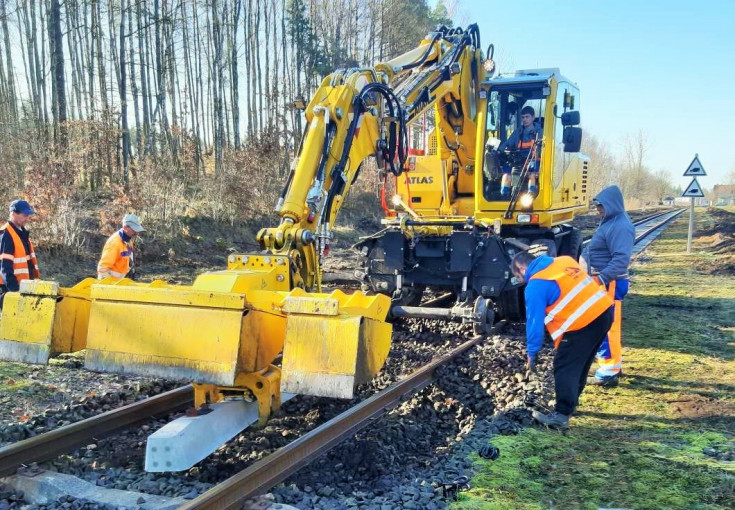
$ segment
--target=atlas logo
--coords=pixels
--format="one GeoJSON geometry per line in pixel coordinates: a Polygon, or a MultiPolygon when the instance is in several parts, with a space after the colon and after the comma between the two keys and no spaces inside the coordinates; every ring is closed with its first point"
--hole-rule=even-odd
{"type": "Polygon", "coordinates": [[[413,177],[409,177],[409,184],[433,184],[434,181],[433,176],[426,176],[422,177],[412,176],[413,177]]]}

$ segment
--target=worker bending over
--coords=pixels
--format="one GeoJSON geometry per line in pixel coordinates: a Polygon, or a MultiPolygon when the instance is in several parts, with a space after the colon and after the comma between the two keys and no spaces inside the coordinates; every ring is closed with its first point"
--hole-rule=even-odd
{"type": "Polygon", "coordinates": [[[549,414],[534,411],[533,416],[536,421],[553,428],[569,428],[569,418],[576,408],[587,381],[587,375],[596,353],[609,329],[613,319],[612,299],[580,266],[573,258],[566,256],[555,258],[543,255],[536,258],[528,252],[521,252],[513,258],[511,268],[515,277],[527,283],[525,290],[527,353],[528,369],[535,370],[536,357],[542,346],[545,326],[554,343],[555,352],[553,366],[556,398],[555,411],[549,414]]]}
{"type": "Polygon", "coordinates": [[[25,227],[30,220],[30,216],[36,213],[26,200],[15,200],[10,204],[8,222],[0,228],[0,310],[2,309],[5,293],[10,292],[15,292],[19,291],[20,282],[26,279],[40,279],[40,273],[38,263],[33,245],[30,239],[30,233],[25,227]]]}
{"type": "Polygon", "coordinates": [[[105,243],[97,269],[99,280],[108,277],[112,277],[119,280],[125,277],[129,272],[133,262],[133,248],[134,240],[140,232],[144,232],[144,228],[141,224],[140,219],[135,214],[126,214],[123,219],[122,224],[122,228],[110,236],[105,243]]]}

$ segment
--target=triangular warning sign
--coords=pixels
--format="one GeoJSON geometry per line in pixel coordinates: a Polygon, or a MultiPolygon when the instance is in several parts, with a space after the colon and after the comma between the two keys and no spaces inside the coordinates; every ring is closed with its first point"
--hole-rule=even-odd
{"type": "Polygon", "coordinates": [[[698,183],[696,178],[693,179],[682,195],[684,197],[704,197],[704,194],[699,184],[698,183]]]}
{"type": "Polygon", "coordinates": [[[698,158],[698,154],[697,154],[683,175],[686,176],[694,176],[692,177],[701,176],[706,176],[706,173],[698,158]]]}

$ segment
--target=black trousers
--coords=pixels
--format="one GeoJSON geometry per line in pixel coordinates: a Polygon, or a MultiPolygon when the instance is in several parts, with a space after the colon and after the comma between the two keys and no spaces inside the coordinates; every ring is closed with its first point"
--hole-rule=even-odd
{"type": "Polygon", "coordinates": [[[576,331],[566,333],[555,353],[554,362],[554,372],[556,401],[555,410],[561,414],[571,415],[577,406],[581,395],[585,387],[588,373],[598,350],[613,322],[613,308],[611,307],[586,327],[576,331]]]}

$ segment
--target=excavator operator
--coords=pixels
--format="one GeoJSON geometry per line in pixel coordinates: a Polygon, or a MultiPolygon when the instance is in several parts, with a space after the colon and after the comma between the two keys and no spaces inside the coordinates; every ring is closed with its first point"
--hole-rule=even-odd
{"type": "MultiPolygon", "coordinates": [[[[539,158],[540,154],[535,143],[542,138],[543,134],[541,126],[535,122],[535,112],[532,106],[524,106],[521,111],[521,126],[516,129],[508,139],[499,146],[499,151],[518,151],[527,157],[529,151],[534,151],[534,155],[529,163],[528,176],[528,191],[534,195],[538,192],[537,181],[540,164],[539,158]]],[[[510,194],[512,183],[512,171],[510,165],[504,165],[501,183],[501,195],[506,196],[510,194]]]]}

